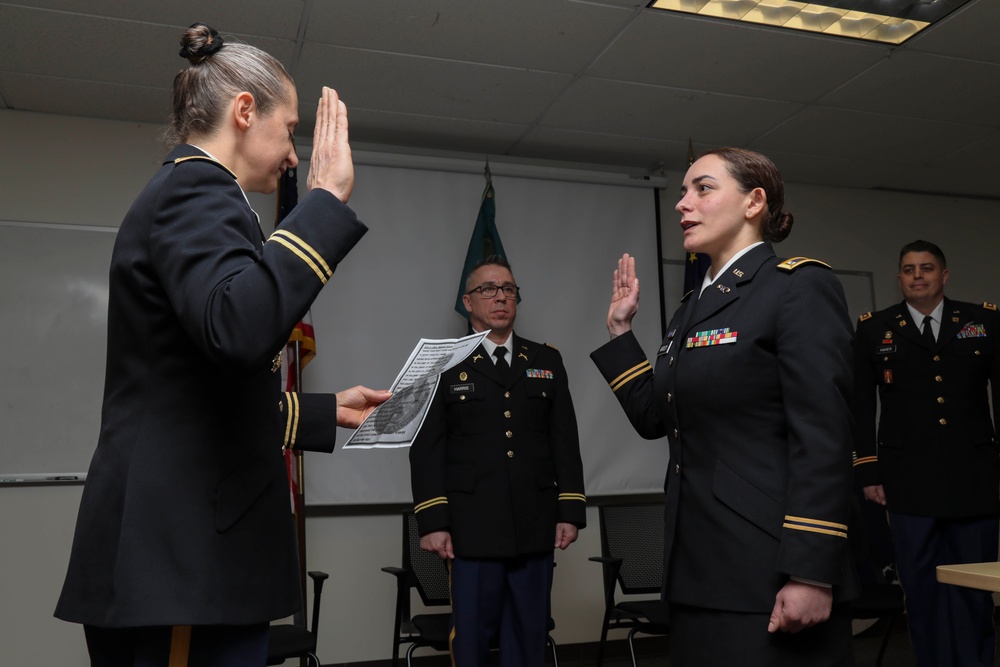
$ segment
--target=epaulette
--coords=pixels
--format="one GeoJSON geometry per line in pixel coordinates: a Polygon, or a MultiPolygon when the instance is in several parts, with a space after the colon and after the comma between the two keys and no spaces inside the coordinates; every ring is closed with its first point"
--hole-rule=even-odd
{"type": "Polygon", "coordinates": [[[866,321],[866,320],[871,318],[873,315],[871,311],[865,313],[860,316],[858,321],[861,322],[866,321]]]}
{"type": "Polygon", "coordinates": [[[193,160],[210,162],[218,166],[224,170],[235,179],[238,178],[236,174],[223,164],[217,160],[207,156],[199,155],[192,155],[194,156],[179,157],[173,161],[175,165],[184,162],[193,160]]]}
{"type": "Polygon", "coordinates": [[[551,344],[546,342],[545,345],[545,346],[557,351],[558,351],[558,348],[557,348],[551,344]]]}
{"type": "Polygon", "coordinates": [[[997,311],[997,307],[995,304],[983,301],[983,308],[988,310],[997,311]]]}
{"type": "Polygon", "coordinates": [[[817,264],[826,268],[833,268],[829,265],[819,260],[805,257],[793,257],[795,258],[790,258],[778,264],[777,268],[786,271],[791,271],[802,265],[809,264],[817,264]]]}
{"type": "Polygon", "coordinates": [[[681,303],[688,299],[695,290],[693,289],[691,290],[690,290],[682,296],[681,301],[681,303]]]}

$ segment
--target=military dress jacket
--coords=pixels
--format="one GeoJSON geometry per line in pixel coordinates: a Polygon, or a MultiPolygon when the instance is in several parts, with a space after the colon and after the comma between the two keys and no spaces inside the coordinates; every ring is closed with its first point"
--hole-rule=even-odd
{"type": "Polygon", "coordinates": [[[586,523],[584,485],[576,419],[564,365],[557,349],[514,336],[510,373],[505,380],[482,345],[458,365],[442,373],[428,413],[410,451],[411,477],[414,507],[421,536],[439,530],[450,530],[455,556],[467,558],[505,558],[549,552],[554,548],[556,523],[565,522],[583,528],[586,523]]]}
{"type": "Polygon", "coordinates": [[[1000,512],[1000,459],[995,428],[1000,408],[1000,315],[992,304],[979,305],[945,299],[938,339],[933,345],[921,336],[921,322],[914,322],[904,302],[878,312],[864,314],[858,322],[854,350],[855,396],[855,477],[859,486],[883,485],[889,511],[906,514],[947,518],[983,516],[1000,512]],[[881,409],[876,432],[877,402],[881,409]]]}
{"type": "Polygon", "coordinates": [[[119,230],[111,262],[107,365],[100,435],[83,492],[69,566],[55,616],[65,620],[105,627],[262,623],[294,613],[302,605],[283,445],[332,452],[336,421],[336,396],[286,394],[281,390],[279,351],[339,262],[367,230],[350,209],[326,190],[312,189],[265,242],[256,217],[231,171],[193,147],[177,146],[128,211],[119,230]]]}
{"type": "Polygon", "coordinates": [[[835,600],[848,599],[856,593],[856,580],[847,539],[851,484],[851,440],[849,402],[851,329],[843,289],[826,264],[801,258],[780,262],[766,243],[745,253],[699,297],[688,296],[671,319],[653,368],[631,332],[615,338],[591,354],[640,436],[650,439],[668,436],[670,456],[665,483],[664,600],[714,610],[765,613],[772,611],[776,593],[791,577],[833,585],[835,600]]]}

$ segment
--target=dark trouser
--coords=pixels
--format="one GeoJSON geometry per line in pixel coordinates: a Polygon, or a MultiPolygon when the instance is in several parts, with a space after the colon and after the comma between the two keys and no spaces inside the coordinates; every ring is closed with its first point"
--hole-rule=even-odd
{"type": "Polygon", "coordinates": [[[491,646],[499,647],[500,667],[540,667],[544,662],[548,623],[550,616],[550,596],[553,567],[553,553],[506,559],[473,559],[455,558],[451,564],[452,628],[451,651],[456,667],[492,666],[491,646]]]}
{"type": "Polygon", "coordinates": [[[907,620],[911,641],[920,667],[993,667],[995,658],[995,628],[993,618],[994,603],[991,593],[964,587],[937,583],[936,565],[993,561],[997,560],[999,520],[997,516],[969,519],[947,519],[890,513],[890,526],[899,578],[904,591],[907,620]]]}
{"type": "Polygon", "coordinates": [[[670,605],[670,666],[675,667],[847,667],[854,666],[851,619],[848,603],[834,604],[829,620],[793,634],[785,632],[768,633],[769,613],[745,613],[721,611],[681,605],[670,605]]]}
{"type": "Polygon", "coordinates": [[[92,667],[263,667],[266,662],[268,643],[268,624],[256,624],[245,626],[166,626],[131,628],[101,628],[93,626],[84,626],[92,667]]]}

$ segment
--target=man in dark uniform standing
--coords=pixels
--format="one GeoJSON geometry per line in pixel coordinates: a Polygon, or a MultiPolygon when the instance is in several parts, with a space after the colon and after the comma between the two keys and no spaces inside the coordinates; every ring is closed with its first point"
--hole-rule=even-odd
{"type": "Polygon", "coordinates": [[[1000,383],[1000,318],[995,305],[957,302],[943,297],[948,275],[944,254],[935,244],[918,240],[901,248],[898,279],[905,301],[885,310],[860,316],[855,341],[855,474],[866,498],[887,508],[898,573],[906,595],[906,609],[911,638],[920,667],[993,666],[995,649],[992,594],[936,582],[935,567],[944,564],[997,560],[1000,513],[1000,462],[995,434],[1000,383]],[[882,410],[876,435],[876,388],[882,410]],[[987,385],[994,401],[991,415],[987,385]]]}
{"type": "Polygon", "coordinates": [[[463,299],[473,331],[491,331],[469,358],[443,374],[428,414],[410,452],[412,489],[422,548],[449,561],[453,609],[452,656],[457,666],[492,665],[490,641],[499,640],[501,666],[542,666],[548,626],[554,547],[565,549],[585,525],[586,499],[575,414],[561,357],[554,348],[526,340],[513,333],[518,289],[506,258],[491,256],[478,263],[468,278],[463,299]]]}

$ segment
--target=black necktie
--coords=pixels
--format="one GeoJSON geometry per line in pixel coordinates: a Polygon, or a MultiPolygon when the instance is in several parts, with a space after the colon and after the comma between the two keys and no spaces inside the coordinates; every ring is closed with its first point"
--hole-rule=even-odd
{"type": "Polygon", "coordinates": [[[497,346],[494,352],[496,359],[496,367],[499,377],[505,384],[508,380],[510,372],[510,367],[506,359],[507,348],[502,346],[497,346]]]}
{"type": "Polygon", "coordinates": [[[925,316],[922,326],[922,335],[929,345],[934,346],[936,341],[931,324],[932,320],[931,316],[925,316]]]}

